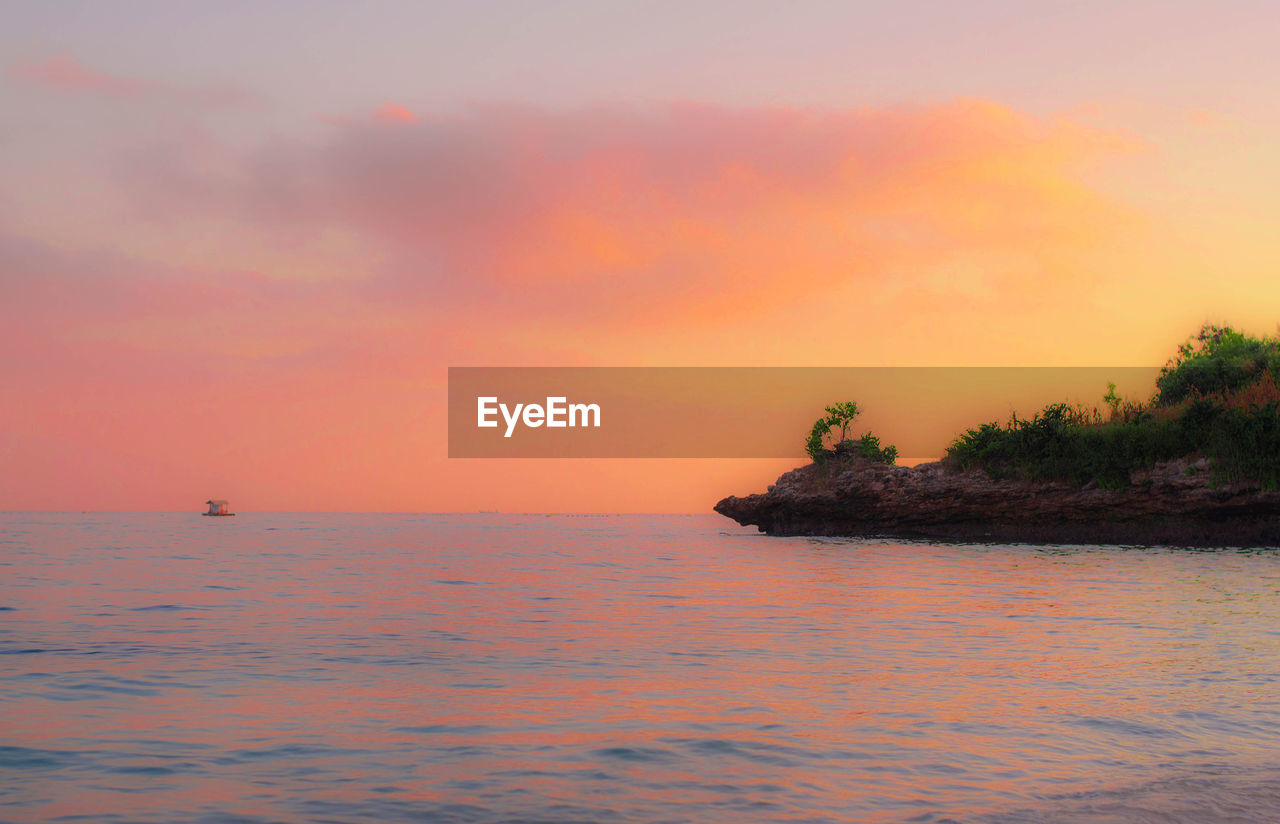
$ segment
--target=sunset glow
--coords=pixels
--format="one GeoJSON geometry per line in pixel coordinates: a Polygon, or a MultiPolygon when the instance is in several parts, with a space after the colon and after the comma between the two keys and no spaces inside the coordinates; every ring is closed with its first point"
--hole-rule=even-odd
{"type": "MultiPolygon", "coordinates": [[[[754,21],[732,30],[732,5],[697,12],[686,25],[734,31],[720,40],[685,41],[647,28],[651,48],[614,60],[609,53],[640,25],[624,12],[592,42],[567,24],[530,33],[548,61],[536,75],[521,70],[519,49],[486,38],[479,14],[453,10],[442,23],[409,6],[357,23],[317,9],[310,41],[289,36],[283,3],[235,50],[235,19],[210,26],[182,49],[139,35],[92,35],[89,25],[60,28],[38,5],[8,12],[0,205],[0,493],[14,509],[189,509],[216,491],[248,509],[702,511],[722,492],[765,484],[787,461],[470,462],[446,458],[445,382],[448,365],[1156,365],[1205,319],[1268,333],[1280,317],[1275,196],[1280,179],[1273,65],[1240,65],[1212,35],[1227,30],[1246,40],[1276,27],[1274,11],[1162,9],[1137,49],[1094,48],[1125,33],[1015,13],[987,35],[1008,45],[997,57],[955,22],[905,55],[874,47],[874,31],[902,24],[891,12],[830,12],[855,43],[820,42],[798,53],[789,29],[754,21]],[[944,48],[956,70],[922,77],[911,64],[944,48]],[[378,51],[350,72],[323,49],[378,51]],[[1029,94],[999,61],[1013,51],[1037,92],[1029,94]],[[402,30],[428,31],[417,45],[402,30]]],[[[87,18],[115,14],[87,5],[87,18]]]]}

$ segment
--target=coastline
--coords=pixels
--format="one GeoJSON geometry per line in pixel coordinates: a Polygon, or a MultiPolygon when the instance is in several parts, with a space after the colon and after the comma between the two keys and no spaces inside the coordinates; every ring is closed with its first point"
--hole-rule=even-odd
{"type": "Polygon", "coordinates": [[[1111,489],[1065,482],[994,479],[980,469],[956,470],[936,461],[908,468],[852,457],[800,467],[784,474],[765,493],[725,497],[714,506],[716,512],[765,533],[782,536],[882,537],[967,542],[1159,545],[1198,547],[1280,547],[1280,491],[1263,489],[1258,482],[1217,483],[1206,461],[1186,458],[1163,462],[1133,473],[1127,486],[1111,489]]]}

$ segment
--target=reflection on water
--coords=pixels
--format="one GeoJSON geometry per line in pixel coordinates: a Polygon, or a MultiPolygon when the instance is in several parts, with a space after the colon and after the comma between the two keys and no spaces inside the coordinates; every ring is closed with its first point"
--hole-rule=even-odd
{"type": "Polygon", "coordinates": [[[1280,819],[1280,776],[1269,765],[1280,731],[1280,554],[1107,548],[1044,548],[765,538],[714,516],[611,517],[340,515],[56,515],[0,514],[0,820],[191,821],[685,822],[1088,821],[1206,821],[1280,819]]]}

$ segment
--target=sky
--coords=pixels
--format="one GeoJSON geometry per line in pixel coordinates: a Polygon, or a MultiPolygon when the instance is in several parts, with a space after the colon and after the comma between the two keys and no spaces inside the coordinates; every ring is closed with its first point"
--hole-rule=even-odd
{"type": "Polygon", "coordinates": [[[0,6],[0,492],[3,509],[186,510],[219,496],[243,510],[426,511],[707,511],[719,496],[760,490],[797,460],[449,460],[444,405],[448,366],[760,366],[1159,365],[1206,320],[1271,334],[1280,320],[1280,151],[1280,8],[1273,3],[665,3],[316,3],[14,2],[0,6]]]}

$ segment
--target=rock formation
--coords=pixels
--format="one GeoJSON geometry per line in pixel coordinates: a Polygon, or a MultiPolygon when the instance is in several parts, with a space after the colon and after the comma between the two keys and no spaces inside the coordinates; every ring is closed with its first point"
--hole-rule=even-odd
{"type": "Polygon", "coordinates": [[[787,472],[764,494],[724,498],[714,510],[744,525],[755,525],[763,532],[776,535],[875,536],[982,542],[1084,543],[1196,546],[1280,546],[1280,491],[1265,490],[1252,483],[1216,484],[1206,460],[1179,459],[1132,474],[1130,485],[1116,490],[1065,483],[991,479],[983,470],[957,471],[937,462],[906,468],[850,457],[835,457],[821,464],[813,464],[787,472]]]}

